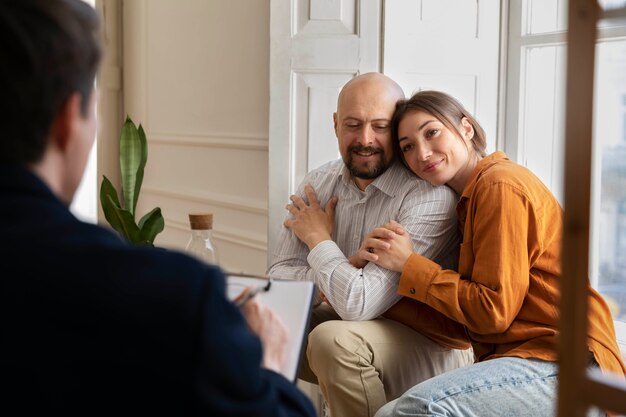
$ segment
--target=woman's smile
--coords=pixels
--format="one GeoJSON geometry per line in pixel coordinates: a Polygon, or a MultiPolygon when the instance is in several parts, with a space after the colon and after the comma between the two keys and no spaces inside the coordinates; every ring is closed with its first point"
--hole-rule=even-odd
{"type": "Polygon", "coordinates": [[[439,166],[443,163],[444,159],[443,158],[439,160],[432,162],[426,164],[422,170],[423,171],[421,172],[428,173],[436,171],[439,166]]]}

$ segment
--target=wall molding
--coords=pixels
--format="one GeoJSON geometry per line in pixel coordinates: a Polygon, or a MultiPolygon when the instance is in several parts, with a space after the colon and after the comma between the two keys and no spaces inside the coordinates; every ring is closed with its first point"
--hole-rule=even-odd
{"type": "Polygon", "coordinates": [[[268,151],[268,136],[260,136],[240,134],[224,134],[220,133],[196,134],[189,134],[154,132],[150,132],[148,135],[150,144],[163,145],[185,146],[196,147],[221,148],[243,150],[268,151]]]}
{"type": "MultiPolygon", "coordinates": [[[[267,241],[248,237],[236,232],[221,229],[213,229],[213,237],[218,240],[235,244],[241,246],[260,251],[267,252],[267,241]]],[[[165,223],[166,227],[170,227],[190,233],[190,228],[188,224],[180,221],[165,217],[165,223]]]]}
{"type": "Polygon", "coordinates": [[[208,193],[204,196],[185,193],[174,192],[143,185],[142,192],[174,199],[190,201],[237,210],[259,215],[268,216],[268,210],[267,206],[264,202],[256,201],[251,201],[216,193],[208,193]]]}

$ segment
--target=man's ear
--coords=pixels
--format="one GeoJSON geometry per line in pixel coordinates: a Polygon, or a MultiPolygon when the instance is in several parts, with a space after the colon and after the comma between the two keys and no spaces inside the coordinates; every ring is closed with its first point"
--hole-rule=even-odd
{"type": "Polygon", "coordinates": [[[338,123],[337,118],[337,112],[334,112],[333,115],[333,120],[334,130],[337,137],[337,127],[338,123]]]}
{"type": "Polygon", "coordinates": [[[463,135],[463,139],[467,141],[469,141],[473,139],[475,134],[473,126],[466,117],[463,117],[461,121],[461,131],[463,135]]]}
{"type": "Polygon", "coordinates": [[[82,117],[81,105],[82,103],[82,96],[78,93],[72,93],[61,107],[55,117],[52,124],[50,133],[51,141],[56,147],[62,151],[66,149],[70,142],[74,132],[75,127],[82,117]]]}

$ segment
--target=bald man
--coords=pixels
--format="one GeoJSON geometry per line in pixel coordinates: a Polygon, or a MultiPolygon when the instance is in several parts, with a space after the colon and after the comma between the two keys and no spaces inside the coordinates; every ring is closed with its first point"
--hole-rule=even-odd
{"type": "Polygon", "coordinates": [[[318,218],[332,223],[332,238],[315,232],[314,227],[295,221],[293,214],[287,217],[268,271],[271,277],[314,281],[325,299],[314,310],[307,348],[307,359],[299,376],[308,382],[318,383],[334,417],[373,416],[382,405],[396,398],[416,383],[452,369],[473,363],[473,354],[461,329],[452,324],[449,328],[459,337],[443,338],[428,332],[427,326],[414,315],[416,303],[402,299],[396,292],[400,275],[371,263],[361,264],[353,257],[364,238],[372,229],[395,219],[411,234],[416,252],[452,267],[456,261],[459,242],[455,215],[456,195],[448,187],[433,187],[410,172],[396,159],[391,138],[390,125],[396,102],[405,96],[398,84],[383,74],[367,73],[356,77],[347,83],[340,92],[333,122],[342,158],[328,163],[308,174],[292,199],[293,204],[307,205],[318,199],[320,205],[318,218]]]}

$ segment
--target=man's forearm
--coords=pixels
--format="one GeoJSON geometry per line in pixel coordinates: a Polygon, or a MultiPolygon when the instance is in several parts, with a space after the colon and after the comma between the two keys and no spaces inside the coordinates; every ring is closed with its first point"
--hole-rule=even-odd
{"type": "Polygon", "coordinates": [[[362,268],[355,268],[349,261],[333,241],[325,241],[314,248],[307,258],[311,267],[313,278],[319,288],[325,295],[336,312],[345,320],[369,320],[379,316],[397,302],[400,298],[396,293],[399,278],[399,274],[379,267],[371,263],[362,268]]]}

